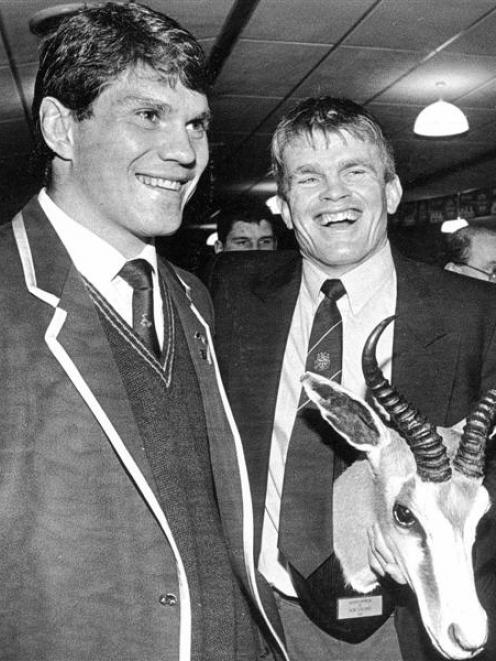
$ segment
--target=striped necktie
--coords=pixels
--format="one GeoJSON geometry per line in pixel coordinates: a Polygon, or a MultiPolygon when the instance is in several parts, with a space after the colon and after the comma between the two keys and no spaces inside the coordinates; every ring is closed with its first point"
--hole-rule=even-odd
{"type": "Polygon", "coordinates": [[[133,329],[147,348],[158,358],[160,351],[155,328],[153,308],[153,292],[152,267],[145,259],[136,259],[126,262],[119,274],[133,289],[132,305],[133,317],[133,329]]]}
{"type": "MultiPolygon", "coordinates": [[[[279,548],[301,574],[306,575],[320,565],[332,551],[332,539],[322,540],[322,530],[328,530],[332,514],[327,507],[329,500],[327,496],[337,472],[342,470],[341,462],[331,449],[333,430],[322,419],[314,404],[310,402],[302,390],[297,413],[288,448],[281,502],[281,513],[279,525],[279,548]]],[[[325,280],[321,290],[324,296],[315,314],[309,341],[305,370],[317,373],[340,382],[342,369],[342,319],[336,302],[346,293],[341,280],[325,280]]]]}

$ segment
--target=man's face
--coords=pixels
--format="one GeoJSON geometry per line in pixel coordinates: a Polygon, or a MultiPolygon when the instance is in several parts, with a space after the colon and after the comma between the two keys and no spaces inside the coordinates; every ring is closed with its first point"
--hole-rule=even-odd
{"type": "Polygon", "coordinates": [[[260,222],[247,222],[240,220],[234,222],[223,245],[219,240],[215,246],[215,252],[228,251],[267,250],[276,250],[276,241],[272,226],[267,220],[262,219],[260,222]]]}
{"type": "Polygon", "coordinates": [[[397,177],[385,184],[384,165],[379,149],[374,143],[360,140],[344,130],[339,133],[324,135],[316,133],[311,140],[301,137],[294,139],[284,150],[283,155],[287,180],[286,200],[281,200],[281,212],[286,225],[294,231],[302,254],[333,277],[338,277],[367,259],[383,247],[387,236],[387,214],[395,212],[401,197],[401,186],[397,177]]]}
{"type": "Polygon", "coordinates": [[[112,244],[124,254],[131,253],[150,237],[173,234],[181,224],[183,210],[208,162],[208,147],[206,129],[209,111],[206,96],[183,87],[179,80],[173,88],[150,68],[143,66],[128,70],[104,89],[93,104],[93,114],[89,119],[73,123],[73,150],[69,174],[55,191],[55,201],[61,201],[62,208],[71,216],[112,244]]]}

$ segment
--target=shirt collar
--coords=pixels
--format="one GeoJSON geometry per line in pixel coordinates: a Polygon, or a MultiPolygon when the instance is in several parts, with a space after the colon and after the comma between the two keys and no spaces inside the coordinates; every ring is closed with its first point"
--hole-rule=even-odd
{"type": "MultiPolygon", "coordinates": [[[[353,314],[357,314],[394,274],[394,265],[389,240],[384,247],[364,262],[341,276],[340,278],[346,290],[346,294],[353,314]]],[[[323,282],[330,277],[314,263],[303,257],[302,285],[306,290],[314,304],[317,305],[320,297],[320,290],[323,282]]]]}
{"type": "MultiPolygon", "coordinates": [[[[47,194],[46,189],[41,189],[38,198],[39,203],[68,252],[77,270],[88,280],[93,284],[104,281],[110,282],[117,276],[127,259],[114,247],[66,214],[47,194]]],[[[157,272],[157,258],[154,244],[146,243],[140,253],[134,256],[133,259],[139,258],[146,259],[151,265],[154,270],[154,276],[157,272]]]]}

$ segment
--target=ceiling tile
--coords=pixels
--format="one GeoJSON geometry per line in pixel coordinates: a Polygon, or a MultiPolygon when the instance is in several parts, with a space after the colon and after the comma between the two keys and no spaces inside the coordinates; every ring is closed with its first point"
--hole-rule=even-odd
{"type": "Polygon", "coordinates": [[[403,138],[407,135],[413,134],[413,126],[416,116],[421,110],[423,106],[391,105],[374,103],[367,106],[368,110],[377,118],[387,135],[390,139],[403,138]]]}
{"type": "Polygon", "coordinates": [[[29,29],[29,20],[36,12],[61,3],[48,0],[19,0],[15,3],[11,2],[0,2],[0,11],[6,31],[10,49],[17,64],[38,60],[38,52],[40,39],[31,33],[29,29]]]}
{"type": "Polygon", "coordinates": [[[496,76],[487,82],[462,96],[457,98],[456,104],[466,108],[468,106],[485,108],[493,110],[496,106],[496,76]]]}
{"type": "Polygon", "coordinates": [[[252,95],[265,96],[284,96],[327,51],[327,47],[321,46],[285,44],[281,43],[252,41],[242,39],[234,48],[229,59],[225,64],[215,85],[215,93],[222,94],[252,95]]]}
{"type": "MultiPolygon", "coordinates": [[[[161,0],[148,0],[144,3],[152,8],[163,12],[165,8],[167,14],[193,33],[199,39],[211,40],[216,38],[232,5],[232,0],[177,0],[170,0],[166,3],[161,0]]],[[[69,4],[51,0],[17,0],[9,2],[0,0],[0,12],[4,22],[12,52],[17,62],[22,63],[37,61],[40,39],[29,32],[29,20],[36,12],[58,4],[69,4]]],[[[204,42],[209,47],[209,41],[204,42]]]]}
{"type": "Polygon", "coordinates": [[[335,11],[332,3],[314,0],[261,0],[249,23],[242,34],[243,38],[293,42],[331,44],[340,39],[345,32],[374,4],[374,0],[349,0],[340,3],[339,11],[335,11]]]}
{"type": "Polygon", "coordinates": [[[424,63],[374,99],[379,102],[419,104],[424,105],[435,101],[439,96],[438,82],[444,82],[443,97],[447,100],[452,100],[466,94],[486,82],[492,79],[496,70],[496,58],[485,56],[469,56],[452,53],[442,52],[424,63]]]}
{"type": "Polygon", "coordinates": [[[486,12],[496,6],[495,0],[479,0],[473,1],[459,0],[392,0],[382,0],[375,11],[351,34],[346,43],[351,45],[372,46],[386,48],[416,50],[426,53],[438,47],[454,35],[463,30],[486,12]]]}
{"type": "Polygon", "coordinates": [[[496,9],[489,15],[482,21],[462,35],[446,48],[447,51],[469,54],[491,55],[496,57],[496,40],[493,38],[496,33],[496,9]]]}
{"type": "Polygon", "coordinates": [[[213,118],[211,128],[212,133],[219,131],[230,133],[237,132],[249,133],[270,113],[275,105],[279,102],[279,98],[268,97],[228,96],[214,96],[210,102],[213,114],[213,118]]]}
{"type": "Polygon", "coordinates": [[[403,51],[392,52],[388,50],[368,48],[355,48],[341,46],[335,50],[297,90],[295,94],[300,97],[326,95],[350,97],[357,102],[362,103],[378,94],[386,87],[411,68],[417,60],[414,53],[403,51]],[[357,86],[357,74],[360,78],[360,84],[357,86]]]}
{"type": "Polygon", "coordinates": [[[174,19],[191,32],[197,39],[216,38],[233,4],[233,0],[166,0],[143,0],[143,3],[151,8],[166,14],[170,17],[174,19]]]}
{"type": "Polygon", "coordinates": [[[439,171],[480,155],[487,151],[487,145],[469,142],[466,138],[453,138],[442,140],[433,140],[417,138],[395,141],[395,150],[398,170],[407,185],[419,177],[423,178],[439,171]]]}

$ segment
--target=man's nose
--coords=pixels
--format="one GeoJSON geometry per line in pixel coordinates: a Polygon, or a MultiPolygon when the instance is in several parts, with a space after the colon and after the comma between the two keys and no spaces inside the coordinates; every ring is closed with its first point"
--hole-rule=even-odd
{"type": "Polygon", "coordinates": [[[327,199],[336,200],[346,196],[349,194],[348,188],[340,176],[328,176],[324,181],[324,185],[323,189],[320,194],[321,199],[327,199]]]}
{"type": "Polygon", "coordinates": [[[168,131],[161,136],[158,152],[160,157],[164,160],[169,161],[175,161],[187,167],[195,164],[196,160],[196,153],[191,141],[191,137],[186,127],[178,127],[172,131],[168,131]]]}

